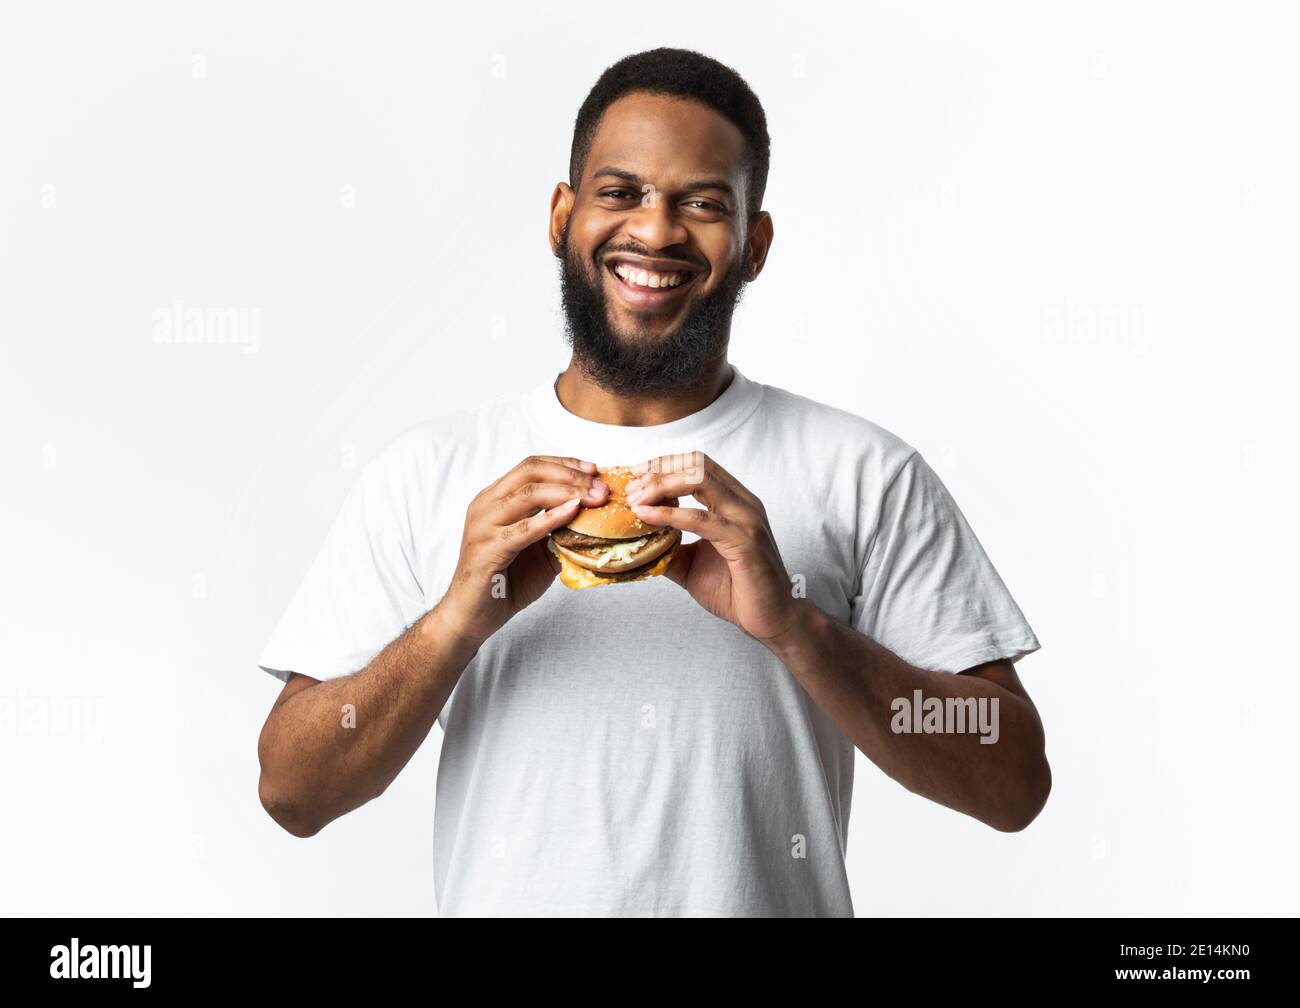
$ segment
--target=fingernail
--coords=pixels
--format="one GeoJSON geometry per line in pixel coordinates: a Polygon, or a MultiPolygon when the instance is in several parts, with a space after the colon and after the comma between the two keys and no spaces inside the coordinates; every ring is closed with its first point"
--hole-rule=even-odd
{"type": "Polygon", "coordinates": [[[568,501],[561,505],[561,508],[564,509],[570,508],[577,504],[580,500],[580,498],[575,498],[568,501]]]}
{"type": "Polygon", "coordinates": [[[607,489],[607,485],[600,479],[595,479],[592,484],[592,494],[598,494],[607,489]]]}

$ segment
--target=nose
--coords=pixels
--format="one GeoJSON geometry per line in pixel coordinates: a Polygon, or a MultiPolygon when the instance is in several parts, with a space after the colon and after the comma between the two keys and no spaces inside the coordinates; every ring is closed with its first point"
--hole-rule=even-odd
{"type": "Polygon", "coordinates": [[[643,195],[640,206],[630,215],[626,228],[627,234],[649,250],[657,251],[685,243],[690,235],[671,202],[652,188],[643,195]]]}

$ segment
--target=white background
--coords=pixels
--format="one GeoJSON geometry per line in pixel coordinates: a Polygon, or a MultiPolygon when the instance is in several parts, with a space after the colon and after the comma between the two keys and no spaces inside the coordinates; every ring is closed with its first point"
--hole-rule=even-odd
{"type": "Polygon", "coordinates": [[[1293,692],[1297,552],[1294,406],[1298,250],[1295,27],[1282,4],[1128,3],[802,3],[763,13],[700,4],[471,6],[4,3],[0,31],[0,537],[0,732],[4,914],[433,914],[431,835],[438,728],[383,798],[301,841],[278,829],[257,803],[256,738],[280,685],[254,662],[362,464],[406,426],[548,378],[565,364],[555,263],[545,241],[549,193],[566,172],[574,115],[600,70],[623,55],[663,44],[696,48],[738,69],[764,101],[774,145],[766,203],[777,232],[767,268],[736,314],[732,357],[748,376],[866,415],[919,448],[944,478],[1044,645],[1017,666],[1045,721],[1055,791],[1029,830],[1008,836],[906,792],[859,755],[848,861],[857,914],[1277,914],[1296,910],[1293,692]],[[175,304],[254,311],[261,327],[240,344],[167,342],[154,314],[175,304]]]}

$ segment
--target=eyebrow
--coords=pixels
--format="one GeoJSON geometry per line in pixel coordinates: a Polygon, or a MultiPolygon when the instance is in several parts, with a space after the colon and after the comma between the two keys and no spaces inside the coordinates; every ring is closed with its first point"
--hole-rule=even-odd
{"type": "MultiPolygon", "coordinates": [[[[689,179],[682,188],[689,190],[712,189],[721,191],[735,198],[734,188],[724,179],[716,178],[689,179]]],[[[593,174],[593,180],[605,176],[611,176],[633,185],[640,185],[642,181],[641,177],[632,172],[612,166],[604,166],[593,174]]]]}

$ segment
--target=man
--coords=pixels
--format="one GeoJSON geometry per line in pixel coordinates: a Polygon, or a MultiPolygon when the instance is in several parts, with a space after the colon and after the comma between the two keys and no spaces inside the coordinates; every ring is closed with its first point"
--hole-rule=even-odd
{"type": "Polygon", "coordinates": [[[1040,645],[945,487],[918,452],[872,422],[749,379],[727,361],[731,317],[745,284],[759,276],[773,241],[773,220],[761,208],[770,145],[760,102],[735,72],[695,52],[662,48],[628,57],[603,73],[576,118],[569,179],[551,197],[550,243],[558,260],[571,363],[555,382],[408,430],[367,465],[259,662],[286,683],[260,737],[261,801],[277,823],[302,838],[384,792],[438,721],[443,732],[434,823],[435,886],[442,915],[853,915],[844,862],[855,747],[906,788],[1007,832],[1024,828],[1045,804],[1051,781],[1040,720],[1012,665],[1040,645]],[[639,518],[689,534],[662,578],[570,591],[555,582],[559,566],[545,538],[609,495],[595,468],[636,463],[641,477],[627,492],[639,518]],[[935,706],[996,712],[992,736],[931,719],[935,706]]]}

